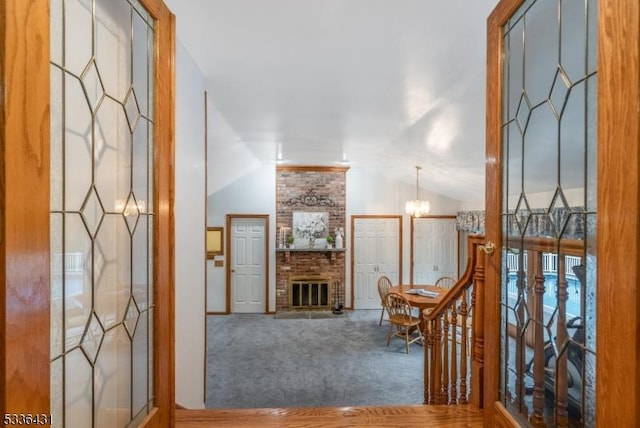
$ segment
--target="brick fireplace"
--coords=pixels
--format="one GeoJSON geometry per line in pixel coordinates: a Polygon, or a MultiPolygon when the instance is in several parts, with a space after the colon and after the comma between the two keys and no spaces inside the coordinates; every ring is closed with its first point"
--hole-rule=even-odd
{"type": "MultiPolygon", "coordinates": [[[[276,243],[281,236],[282,230],[287,234],[292,233],[293,212],[328,212],[328,231],[333,237],[336,226],[346,230],[346,167],[282,166],[278,166],[276,173],[276,243]]],[[[290,280],[324,278],[330,282],[329,309],[335,304],[345,304],[345,278],[346,264],[344,251],[332,251],[315,248],[311,250],[298,247],[294,250],[278,249],[276,256],[276,311],[285,311],[290,309],[290,280]]]]}

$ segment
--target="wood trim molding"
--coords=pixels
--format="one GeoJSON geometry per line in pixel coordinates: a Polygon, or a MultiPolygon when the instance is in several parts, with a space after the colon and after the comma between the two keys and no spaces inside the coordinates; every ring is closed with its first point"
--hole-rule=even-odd
{"type": "Polygon", "coordinates": [[[598,5],[598,154],[598,173],[597,304],[596,383],[597,405],[597,426],[609,427],[636,426],[640,418],[640,316],[640,217],[640,177],[639,173],[640,153],[640,126],[637,108],[640,100],[640,5],[636,0],[599,0],[598,5]]]}
{"type": "Polygon", "coordinates": [[[154,380],[156,412],[148,418],[150,427],[174,426],[175,422],[175,301],[174,291],[175,271],[174,261],[175,257],[174,242],[175,231],[174,220],[175,174],[175,17],[161,0],[140,0],[142,4],[156,21],[155,62],[156,159],[154,176],[156,195],[154,208],[156,213],[154,250],[155,264],[154,280],[155,298],[154,323],[155,327],[154,350],[154,380]]]}
{"type": "Polygon", "coordinates": [[[50,245],[49,219],[50,201],[50,80],[49,9],[47,0],[6,0],[0,3],[0,260],[0,414],[15,413],[50,414],[50,245]]]}
{"type": "Polygon", "coordinates": [[[291,165],[276,165],[276,171],[281,172],[344,172],[346,173],[349,169],[349,167],[329,166],[313,166],[291,165]]]}
{"type": "MultiPolygon", "coordinates": [[[[486,119],[486,180],[485,203],[486,211],[485,224],[487,241],[492,241],[498,249],[502,247],[500,220],[502,193],[502,170],[501,166],[502,152],[502,137],[501,120],[502,116],[503,58],[503,27],[508,19],[525,0],[501,0],[492,12],[487,21],[487,58],[486,119]]],[[[499,306],[501,281],[500,268],[500,257],[485,257],[485,333],[485,354],[484,399],[485,403],[491,403],[499,400],[500,350],[500,310],[499,306]]],[[[489,405],[484,408],[485,426],[494,426],[494,407],[489,405]]]]}

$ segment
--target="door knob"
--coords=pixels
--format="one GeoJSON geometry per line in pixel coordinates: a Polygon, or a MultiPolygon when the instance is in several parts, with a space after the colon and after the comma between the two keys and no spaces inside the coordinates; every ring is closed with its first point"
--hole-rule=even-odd
{"type": "Polygon", "coordinates": [[[488,242],[484,245],[480,245],[479,248],[484,251],[487,255],[492,255],[494,252],[495,248],[496,248],[494,243],[491,241],[486,241],[488,242]]]}

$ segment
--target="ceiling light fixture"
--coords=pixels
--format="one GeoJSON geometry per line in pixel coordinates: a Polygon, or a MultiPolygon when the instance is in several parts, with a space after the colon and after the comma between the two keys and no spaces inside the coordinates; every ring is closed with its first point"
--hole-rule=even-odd
{"type": "Polygon", "coordinates": [[[424,216],[429,213],[430,209],[429,201],[425,200],[420,200],[419,195],[419,173],[422,168],[420,166],[416,166],[416,199],[407,201],[405,207],[406,213],[414,217],[420,217],[424,216]]]}

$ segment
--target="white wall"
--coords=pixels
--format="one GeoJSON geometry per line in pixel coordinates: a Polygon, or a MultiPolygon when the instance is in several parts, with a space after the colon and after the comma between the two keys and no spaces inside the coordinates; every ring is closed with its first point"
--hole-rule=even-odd
{"type": "MultiPolygon", "coordinates": [[[[207,199],[208,209],[208,226],[225,226],[225,243],[227,238],[226,214],[252,214],[269,216],[269,278],[269,311],[275,311],[275,259],[276,259],[274,238],[275,234],[275,165],[262,165],[258,163],[250,170],[246,171],[244,175],[239,177],[234,181],[228,183],[207,199]]],[[[222,267],[213,267],[213,261],[208,261],[208,268],[209,275],[207,279],[207,311],[214,312],[224,312],[226,308],[226,269],[222,267]]],[[[210,171],[213,167],[221,170],[224,166],[215,161],[210,164],[210,171]]],[[[216,256],[216,260],[222,260],[226,263],[228,255],[223,256],[216,256]]]]}
{"type": "Polygon", "coordinates": [[[204,408],[205,312],[205,208],[206,188],[205,165],[204,101],[205,83],[204,76],[184,47],[178,42],[176,48],[176,138],[175,161],[175,312],[176,388],[176,403],[191,409],[204,408]]]}

